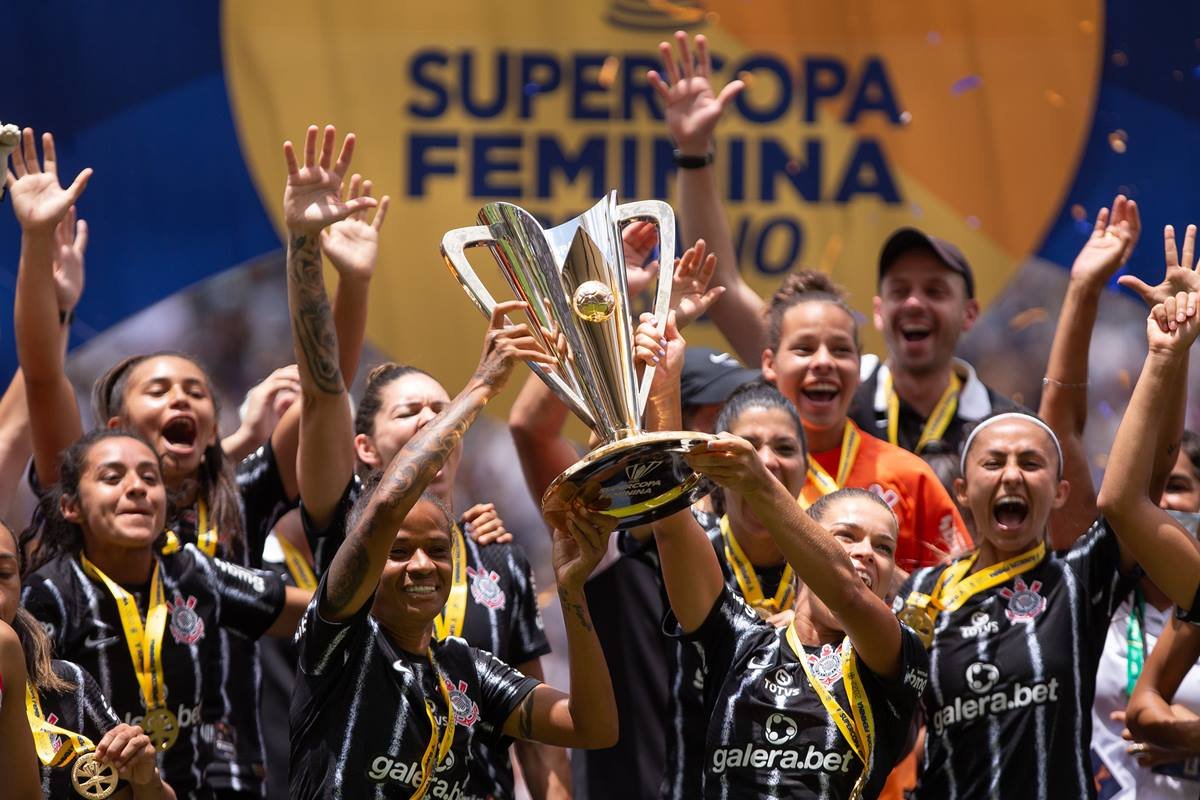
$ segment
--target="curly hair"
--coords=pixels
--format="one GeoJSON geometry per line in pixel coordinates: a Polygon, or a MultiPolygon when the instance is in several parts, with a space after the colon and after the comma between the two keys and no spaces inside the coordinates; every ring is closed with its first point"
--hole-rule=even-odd
{"type": "Polygon", "coordinates": [[[789,275],[772,297],[766,311],[769,347],[776,351],[781,343],[784,317],[791,308],[805,302],[823,302],[830,303],[845,311],[852,321],[853,335],[856,351],[861,352],[857,318],[847,302],[845,292],[824,273],[809,269],[804,269],[789,275]]]}

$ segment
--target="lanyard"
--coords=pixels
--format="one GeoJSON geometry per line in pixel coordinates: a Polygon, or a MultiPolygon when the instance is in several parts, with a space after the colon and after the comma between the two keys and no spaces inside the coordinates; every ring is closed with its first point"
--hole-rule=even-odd
{"type": "Polygon", "coordinates": [[[135,598],[107,576],[81,553],[80,558],[85,573],[104,584],[116,602],[129,651],[147,711],[166,707],[166,688],[163,674],[162,645],[168,614],[158,560],[156,559],[152,577],[145,625],[138,610],[135,598]]]}
{"type": "Polygon", "coordinates": [[[449,636],[461,636],[465,617],[467,590],[467,568],[466,547],[463,535],[458,525],[454,525],[452,533],[452,585],[446,605],[434,620],[436,638],[442,640],[449,636]]]}
{"type": "Polygon", "coordinates": [[[1127,620],[1127,683],[1126,690],[1127,696],[1131,696],[1143,668],[1145,656],[1145,633],[1144,629],[1145,599],[1139,586],[1134,588],[1134,601],[1127,620]]]}
{"type": "Polygon", "coordinates": [[[931,647],[935,620],[940,611],[955,611],[975,594],[998,585],[1033,568],[1043,560],[1046,552],[1044,539],[1032,549],[966,577],[978,557],[977,552],[968,557],[952,564],[944,570],[930,596],[916,591],[910,593],[899,616],[900,620],[914,629],[925,642],[926,647],[931,647]]]}
{"type": "MultiPolygon", "coordinates": [[[[832,476],[810,455],[808,459],[809,464],[808,477],[805,490],[810,486],[814,486],[822,497],[844,487],[857,458],[861,442],[861,434],[851,421],[846,420],[840,450],[837,477],[832,476]]],[[[806,508],[813,502],[806,499],[804,491],[800,499],[802,507],[806,508]]]]}
{"type": "Polygon", "coordinates": [[[427,717],[431,726],[431,736],[421,760],[422,777],[419,785],[411,796],[411,800],[417,800],[426,796],[427,789],[438,764],[442,762],[452,747],[456,724],[454,708],[447,679],[443,675],[435,660],[431,643],[428,652],[428,657],[434,676],[447,709],[447,720],[445,729],[441,733],[439,742],[439,731],[434,712],[434,703],[426,698],[424,702],[427,717]]]}
{"type": "MultiPolygon", "coordinates": [[[[950,381],[923,426],[914,452],[920,454],[930,442],[940,440],[944,435],[957,410],[959,393],[963,384],[957,373],[951,371],[950,381]]],[[[899,447],[898,431],[899,425],[899,398],[893,387],[890,371],[885,377],[885,392],[887,396],[887,426],[888,442],[899,447]]]]}
{"type": "Polygon", "coordinates": [[[730,565],[742,596],[755,609],[770,616],[790,607],[794,599],[794,575],[790,564],[785,567],[776,592],[772,598],[766,598],[754,568],[744,553],[732,532],[727,516],[722,516],[719,523],[726,558],[730,565]]]}
{"type": "Polygon", "coordinates": [[[841,647],[841,665],[844,689],[851,709],[851,714],[842,708],[821,681],[814,676],[809,665],[809,656],[803,648],[794,625],[787,626],[787,641],[800,662],[810,683],[826,711],[833,720],[850,746],[864,765],[851,794],[852,798],[860,798],[874,745],[875,729],[872,711],[858,671],[857,662],[849,637],[844,638],[841,647]]]}
{"type": "Polygon", "coordinates": [[[60,727],[48,719],[42,710],[37,692],[31,683],[27,682],[25,690],[26,713],[33,736],[38,757],[42,764],[48,767],[63,767],[70,763],[74,757],[95,750],[95,745],[87,737],[60,727]],[[57,735],[71,746],[64,747],[55,743],[53,737],[57,735]]]}
{"type": "Polygon", "coordinates": [[[196,533],[198,546],[200,550],[210,557],[215,557],[217,551],[218,533],[215,527],[209,527],[208,520],[207,506],[203,498],[199,498],[197,502],[198,512],[198,517],[196,533]]]}
{"type": "Polygon", "coordinates": [[[288,571],[297,587],[307,591],[315,591],[318,583],[314,572],[308,560],[300,550],[293,544],[278,530],[274,530],[273,533],[283,552],[284,558],[288,571]]]}

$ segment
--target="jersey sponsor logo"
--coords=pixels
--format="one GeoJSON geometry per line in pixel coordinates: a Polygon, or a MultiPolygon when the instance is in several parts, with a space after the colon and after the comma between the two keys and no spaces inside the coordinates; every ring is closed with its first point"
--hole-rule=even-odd
{"type": "Polygon", "coordinates": [[[877,495],[886,502],[890,509],[894,509],[900,499],[900,495],[892,488],[886,488],[877,483],[870,484],[869,491],[877,495]]]}
{"type": "Polygon", "coordinates": [[[457,686],[452,686],[449,693],[451,703],[454,709],[456,723],[471,729],[479,719],[479,709],[477,705],[466,693],[468,686],[466,681],[459,681],[457,686]]]}
{"type": "Polygon", "coordinates": [[[926,670],[921,669],[914,667],[908,667],[903,678],[903,684],[913,689],[916,694],[922,694],[927,686],[928,678],[928,674],[926,670]]]}
{"type": "Polygon", "coordinates": [[[261,595],[266,592],[266,584],[264,578],[254,571],[220,559],[214,559],[213,561],[219,569],[231,577],[249,586],[254,593],[261,595]]]}
{"type": "Polygon", "coordinates": [[[759,670],[768,668],[773,665],[773,660],[769,655],[761,654],[757,654],[752,657],[747,664],[747,668],[753,670],[759,670]]]}
{"type": "Polygon", "coordinates": [[[737,747],[718,748],[713,751],[710,767],[712,774],[721,774],[730,769],[739,768],[820,771],[830,773],[847,772],[854,757],[851,751],[822,750],[810,743],[805,749],[781,747],[798,736],[799,727],[793,718],[781,713],[773,713],[767,719],[763,728],[763,734],[769,746],[762,746],[752,743],[737,747]]]}
{"type": "Polygon", "coordinates": [[[1037,579],[1027,586],[1021,577],[1017,577],[1014,582],[1014,588],[1010,589],[1006,587],[999,590],[999,595],[1009,601],[1005,613],[1011,622],[1033,622],[1046,608],[1046,599],[1038,593],[1042,585],[1037,579]]]}
{"type": "Polygon", "coordinates": [[[768,692],[778,697],[787,698],[799,696],[802,692],[801,688],[794,685],[794,678],[785,668],[781,667],[764,677],[764,685],[768,692]]]}
{"type": "Polygon", "coordinates": [[[836,649],[829,644],[825,644],[818,655],[805,654],[811,671],[826,688],[830,688],[842,678],[842,644],[838,645],[836,649]]]}
{"type": "MultiPolygon", "coordinates": [[[[179,728],[183,728],[200,725],[202,721],[201,718],[202,702],[191,708],[189,708],[181,703],[176,710],[176,715],[178,722],[179,728]]],[[[142,715],[134,716],[131,712],[127,712],[122,721],[127,724],[141,726],[144,720],[142,715]]]]}
{"type": "MultiPolygon", "coordinates": [[[[386,755],[379,755],[372,760],[367,771],[367,778],[377,782],[393,781],[415,789],[420,785],[422,776],[419,762],[408,762],[386,755]]],[[[434,776],[430,779],[426,796],[448,800],[470,800],[475,796],[467,794],[460,782],[451,783],[438,775],[451,769],[455,763],[454,752],[450,751],[436,767],[434,776]]]]}
{"type": "Polygon", "coordinates": [[[997,633],[999,628],[999,624],[991,618],[987,612],[981,611],[976,611],[971,615],[970,624],[961,628],[960,631],[962,638],[976,638],[997,633]]]}
{"type": "Polygon", "coordinates": [[[798,734],[798,726],[794,719],[781,713],[773,713],[768,717],[764,726],[764,735],[769,744],[780,745],[787,743],[798,734]]]}
{"type": "Polygon", "coordinates": [[[506,596],[499,584],[499,574],[494,571],[476,570],[468,565],[466,572],[471,580],[471,592],[476,602],[492,610],[499,610],[504,608],[506,604],[506,596]]]}
{"type": "Polygon", "coordinates": [[[185,599],[176,592],[174,601],[167,606],[170,613],[170,630],[176,643],[190,645],[198,641],[204,637],[205,629],[204,621],[195,611],[197,601],[195,597],[190,595],[185,599]]]}
{"type": "Polygon", "coordinates": [[[934,730],[939,735],[952,725],[998,715],[1010,711],[1057,701],[1058,678],[1026,685],[1018,682],[1006,689],[994,690],[1000,680],[1000,671],[995,665],[984,662],[975,662],[967,668],[965,677],[968,688],[980,696],[973,698],[960,696],[938,710],[932,716],[934,730]]]}
{"type": "Polygon", "coordinates": [[[939,522],[939,532],[943,542],[950,546],[952,550],[957,541],[957,531],[952,514],[945,514],[939,522]]]}
{"type": "MultiPolygon", "coordinates": [[[[84,646],[96,649],[104,649],[116,643],[120,642],[120,637],[114,634],[110,626],[100,620],[92,620],[92,624],[96,627],[96,631],[85,638],[84,642],[84,646]]],[[[48,635],[53,639],[53,626],[43,625],[47,630],[48,635]]]]}

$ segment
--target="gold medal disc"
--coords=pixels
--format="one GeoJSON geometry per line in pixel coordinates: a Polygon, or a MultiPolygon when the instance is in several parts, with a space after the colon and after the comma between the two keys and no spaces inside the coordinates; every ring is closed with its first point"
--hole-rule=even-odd
{"type": "Polygon", "coordinates": [[[96,759],[94,753],[88,752],[77,757],[72,768],[71,778],[74,790],[79,795],[90,800],[103,800],[113,794],[117,786],[118,780],[117,772],[110,764],[102,763],[96,759]]]}
{"type": "Polygon", "coordinates": [[[897,616],[899,621],[909,626],[918,636],[922,641],[927,649],[931,648],[934,637],[934,622],[927,611],[923,608],[910,604],[905,606],[897,616]]]}
{"type": "Polygon", "coordinates": [[[148,711],[142,721],[142,727],[157,751],[166,751],[174,745],[179,735],[179,728],[177,716],[167,708],[156,708],[148,711]]]}

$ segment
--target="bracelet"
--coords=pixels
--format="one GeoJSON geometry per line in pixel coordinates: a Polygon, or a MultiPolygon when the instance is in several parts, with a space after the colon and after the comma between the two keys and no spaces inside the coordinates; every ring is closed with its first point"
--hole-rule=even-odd
{"type": "Polygon", "coordinates": [[[712,151],[702,156],[684,154],[678,149],[674,149],[672,155],[674,164],[678,167],[685,169],[698,169],[706,167],[712,164],[714,160],[714,155],[712,151]]]}
{"type": "Polygon", "coordinates": [[[59,313],[60,326],[68,326],[74,321],[74,311],[73,310],[60,310],[59,313]]]}
{"type": "Polygon", "coordinates": [[[1089,386],[1090,382],[1086,381],[1082,383],[1065,383],[1049,377],[1043,377],[1042,382],[1043,386],[1051,385],[1052,384],[1061,388],[1085,388],[1089,386]]]}

